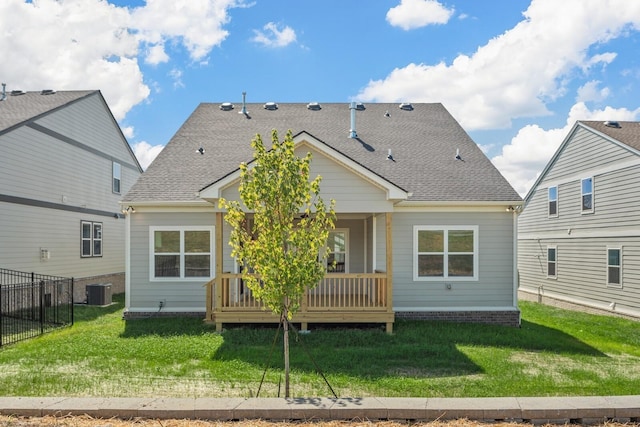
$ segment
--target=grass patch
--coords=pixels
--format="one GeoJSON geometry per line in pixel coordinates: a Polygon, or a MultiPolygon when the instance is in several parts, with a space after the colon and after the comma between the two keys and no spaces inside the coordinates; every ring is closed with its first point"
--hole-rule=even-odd
{"type": "MultiPolygon", "coordinates": [[[[523,320],[521,328],[440,322],[396,321],[394,335],[387,335],[381,328],[316,328],[291,343],[292,396],[333,396],[314,366],[318,365],[339,397],[391,396],[434,397],[617,395],[636,394],[640,378],[640,324],[629,320],[568,311],[529,302],[521,302],[523,320]]],[[[230,328],[220,334],[197,318],[154,318],[124,321],[121,317],[124,297],[116,294],[110,307],[77,306],[74,326],[0,349],[0,396],[225,397],[235,396],[246,397],[256,395],[264,369],[268,366],[260,397],[277,396],[283,376],[281,333],[274,347],[275,327],[230,328]]]]}

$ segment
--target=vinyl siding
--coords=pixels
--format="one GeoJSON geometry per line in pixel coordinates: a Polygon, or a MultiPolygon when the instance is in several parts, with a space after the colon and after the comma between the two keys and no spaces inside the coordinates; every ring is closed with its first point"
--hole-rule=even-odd
{"type": "MultiPolygon", "coordinates": [[[[310,172],[311,179],[319,175],[323,177],[320,186],[322,196],[327,204],[331,198],[336,200],[336,212],[341,213],[357,213],[362,212],[364,206],[370,212],[388,212],[393,210],[393,204],[387,200],[386,192],[363,178],[346,169],[346,167],[330,159],[320,152],[311,150],[309,146],[305,145],[296,149],[296,156],[305,156],[307,152],[311,152],[313,157],[310,172]]],[[[236,184],[223,191],[223,197],[230,200],[240,200],[236,184]]]]}
{"type": "Polygon", "coordinates": [[[640,236],[631,238],[599,238],[565,239],[519,240],[519,253],[518,266],[520,273],[520,288],[529,292],[562,299],[609,310],[610,303],[615,303],[618,310],[624,310],[640,314],[640,236]],[[607,247],[622,247],[622,287],[607,286],[607,247]],[[546,278],[546,250],[547,246],[557,246],[557,279],[546,278]]]}
{"type": "Polygon", "coordinates": [[[636,154],[588,130],[578,127],[536,188],[531,192],[530,197],[519,219],[518,267],[521,289],[535,293],[542,292],[546,295],[572,302],[607,309],[613,301],[619,309],[635,311],[640,316],[640,291],[638,287],[640,264],[639,254],[640,232],[640,160],[636,154]],[[623,244],[623,289],[606,286],[606,247],[623,244]],[[581,214],[581,178],[593,177],[593,213],[581,214]],[[557,245],[557,279],[547,279],[546,274],[546,247],[557,245]],[[549,185],[558,185],[558,218],[547,218],[547,189],[549,185]]]}
{"type": "Polygon", "coordinates": [[[23,198],[28,203],[47,207],[32,206],[21,202],[1,202],[3,215],[0,219],[0,265],[6,268],[79,278],[124,272],[124,247],[125,219],[115,219],[113,215],[120,214],[119,200],[131,187],[140,174],[133,158],[110,113],[98,96],[92,96],[44,116],[34,123],[60,133],[62,137],[55,137],[50,132],[37,130],[29,123],[0,135],[0,195],[6,198],[23,198]],[[80,258],[80,220],[99,222],[103,223],[103,257],[80,258]],[[112,193],[112,158],[122,164],[121,194],[112,193]],[[51,257],[48,261],[41,261],[39,255],[40,246],[50,249],[51,257]],[[91,150],[83,149],[66,141],[65,137],[90,146],[91,150]],[[102,211],[104,215],[97,215],[93,210],[102,211]],[[99,155],[94,150],[109,154],[99,155]]]}
{"type": "Polygon", "coordinates": [[[130,300],[130,310],[156,311],[160,300],[166,300],[165,311],[205,311],[205,289],[204,285],[209,279],[203,278],[199,281],[151,281],[149,275],[149,260],[150,256],[149,239],[150,226],[173,226],[177,227],[194,226],[210,227],[215,225],[215,213],[211,212],[193,213],[150,213],[140,212],[130,215],[130,233],[131,239],[130,253],[131,261],[130,278],[131,284],[129,296],[130,300]]]}
{"type": "Polygon", "coordinates": [[[0,220],[0,266],[15,270],[68,277],[81,278],[124,272],[124,252],[125,238],[124,219],[50,209],[0,202],[1,215],[0,220]],[[81,258],[81,221],[101,222],[103,226],[103,257],[81,258]],[[48,260],[40,260],[40,248],[49,249],[50,256],[48,260]]]}
{"type": "Polygon", "coordinates": [[[514,296],[513,263],[513,214],[504,212],[477,213],[443,212],[426,213],[394,213],[393,218],[393,252],[394,310],[421,308],[425,310],[432,310],[441,308],[466,309],[477,309],[513,307],[514,296]],[[413,281],[413,229],[414,225],[445,226],[457,225],[478,226],[479,246],[479,269],[477,281],[413,281]],[[451,284],[451,289],[447,289],[447,284],[451,284]]]}

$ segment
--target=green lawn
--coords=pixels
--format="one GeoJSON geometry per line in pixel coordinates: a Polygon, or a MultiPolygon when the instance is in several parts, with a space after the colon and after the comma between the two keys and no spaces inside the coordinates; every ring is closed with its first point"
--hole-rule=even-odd
{"type": "MultiPolygon", "coordinates": [[[[330,389],[315,369],[314,361],[339,397],[390,396],[424,397],[602,395],[637,394],[640,381],[640,323],[613,317],[597,316],[522,302],[522,328],[438,322],[397,321],[391,336],[378,327],[314,329],[291,343],[292,396],[333,397],[330,389]]],[[[260,393],[260,397],[277,396],[282,376],[281,333],[274,347],[275,327],[231,328],[220,334],[197,318],[156,318],[122,321],[123,295],[117,295],[110,307],[77,306],[75,326],[0,349],[0,396],[82,396],[247,397],[256,395],[265,366],[269,365],[260,393]]]]}

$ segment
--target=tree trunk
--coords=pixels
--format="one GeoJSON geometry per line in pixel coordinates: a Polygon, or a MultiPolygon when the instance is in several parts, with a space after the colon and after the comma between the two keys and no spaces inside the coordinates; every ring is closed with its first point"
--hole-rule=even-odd
{"type": "Polygon", "coordinates": [[[285,308],[282,319],[284,332],[283,336],[284,346],[284,358],[285,380],[285,398],[290,398],[290,388],[289,373],[290,369],[289,364],[289,335],[288,312],[285,308]]]}

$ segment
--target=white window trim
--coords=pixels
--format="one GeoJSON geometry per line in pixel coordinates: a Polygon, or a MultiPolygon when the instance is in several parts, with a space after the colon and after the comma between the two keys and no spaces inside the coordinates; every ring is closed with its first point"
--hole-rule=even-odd
{"type": "Polygon", "coordinates": [[[559,189],[557,185],[556,186],[552,186],[548,187],[547,192],[547,214],[549,218],[557,218],[559,215],[559,189]],[[552,200],[550,199],[549,192],[552,188],[555,188],[556,196],[555,203],[556,201],[556,212],[555,214],[551,214],[549,208],[550,203],[552,200]]]}
{"type": "Polygon", "coordinates": [[[592,175],[591,177],[582,178],[580,181],[580,206],[581,214],[590,214],[594,213],[595,209],[595,181],[592,175]],[[583,196],[588,194],[592,195],[591,196],[591,209],[587,210],[583,209],[583,196]],[[591,180],[591,193],[583,193],[582,188],[583,182],[587,180],[591,180]]]}
{"type": "MultiPolygon", "coordinates": [[[[349,229],[347,228],[336,228],[332,230],[331,229],[330,233],[339,233],[341,232],[345,234],[345,269],[344,274],[349,273],[349,229]]],[[[327,270],[328,266],[327,260],[325,260],[325,270],[327,270]]],[[[342,273],[344,272],[339,272],[342,273]]]]}
{"type": "Polygon", "coordinates": [[[605,259],[606,271],[605,275],[606,277],[606,286],[613,288],[623,288],[623,246],[607,246],[606,251],[606,261],[605,259]],[[620,283],[609,283],[609,268],[613,266],[609,265],[609,250],[618,250],[620,254],[619,259],[620,259],[619,270],[619,275],[620,283]]]}
{"type": "Polygon", "coordinates": [[[80,242],[81,258],[99,258],[103,256],[104,249],[103,242],[104,244],[103,238],[104,228],[102,222],[91,221],[81,220],[81,226],[80,233],[81,237],[80,242]],[[83,245],[84,241],[90,241],[90,254],[86,255],[83,252],[83,245]],[[98,239],[101,243],[100,247],[101,249],[101,253],[96,255],[94,252],[94,242],[98,239]],[[83,229],[85,224],[88,224],[90,227],[90,238],[84,238],[83,229]],[[100,225],[101,231],[101,238],[96,238],[94,234],[94,225],[100,225]]]}
{"type": "Polygon", "coordinates": [[[414,225],[413,230],[413,277],[414,281],[426,281],[437,282],[448,281],[479,281],[479,260],[480,256],[479,251],[479,225],[450,225],[434,226],[414,225]],[[448,260],[446,255],[448,254],[448,239],[445,239],[444,262],[445,275],[442,277],[431,277],[419,276],[418,247],[418,232],[423,230],[445,231],[456,230],[472,230],[474,233],[474,244],[473,253],[474,257],[473,264],[474,275],[467,277],[448,277],[448,260]]]}
{"type": "Polygon", "coordinates": [[[546,262],[546,278],[551,279],[557,279],[558,271],[558,252],[557,245],[549,245],[546,249],[546,257],[545,255],[546,262]],[[549,275],[549,270],[548,266],[550,261],[549,260],[549,250],[552,249],[555,251],[555,261],[553,261],[555,265],[555,274],[553,275],[549,275]]]}
{"type": "Polygon", "coordinates": [[[215,278],[215,226],[149,226],[149,280],[152,282],[201,282],[210,280],[215,278]],[[184,277],[185,258],[184,247],[184,231],[210,231],[210,276],[190,277],[184,277]],[[179,251],[181,269],[180,273],[180,277],[155,277],[155,245],[154,239],[155,231],[180,231],[180,253],[179,251]]]}
{"type": "Polygon", "coordinates": [[[115,162],[112,162],[112,192],[116,194],[121,194],[122,190],[122,177],[121,179],[122,174],[122,170],[121,165],[117,162],[113,161],[115,162]],[[119,187],[118,191],[116,191],[115,184],[116,178],[118,181],[119,187]]]}

